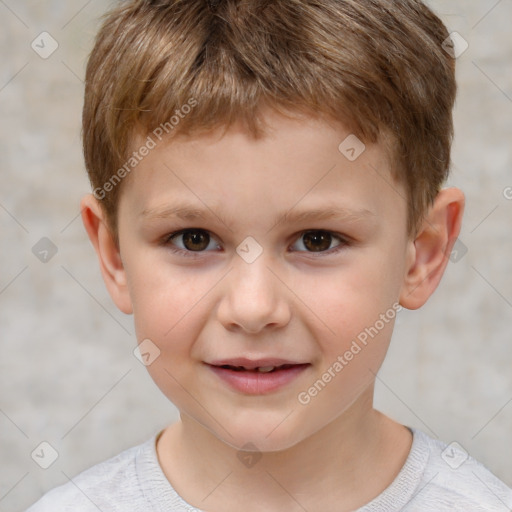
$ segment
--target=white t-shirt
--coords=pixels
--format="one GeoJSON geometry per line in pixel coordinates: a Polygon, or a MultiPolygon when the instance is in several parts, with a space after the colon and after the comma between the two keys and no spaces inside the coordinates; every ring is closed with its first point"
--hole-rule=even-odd
{"type": "MultiPolygon", "coordinates": [[[[354,512],[510,512],[512,508],[512,490],[456,444],[447,445],[414,428],[409,428],[413,434],[412,446],[406,462],[392,484],[372,501],[354,512]]],[[[25,512],[204,512],[189,504],[178,495],[164,475],[157,458],[156,435],[142,444],[124,451],[118,455],[83,472],[64,485],[52,489],[25,512]]]]}

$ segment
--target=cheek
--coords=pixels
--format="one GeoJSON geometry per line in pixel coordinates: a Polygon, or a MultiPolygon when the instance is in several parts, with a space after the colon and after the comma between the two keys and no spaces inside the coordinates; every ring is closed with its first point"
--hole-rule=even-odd
{"type": "Polygon", "coordinates": [[[378,270],[370,272],[354,273],[350,278],[339,276],[338,287],[334,279],[330,287],[325,286],[322,318],[329,329],[322,328],[320,333],[318,321],[310,325],[310,330],[321,348],[321,359],[319,367],[319,374],[309,387],[301,390],[303,394],[298,397],[300,404],[314,404],[313,410],[319,415],[336,415],[338,410],[344,410],[366,389],[371,385],[383,362],[390,343],[395,319],[401,308],[389,289],[390,283],[380,277],[378,270]]]}
{"type": "Polygon", "coordinates": [[[179,266],[172,262],[163,248],[141,246],[142,242],[128,239],[127,243],[126,259],[124,263],[127,278],[127,282],[133,305],[135,321],[142,325],[146,321],[159,324],[167,323],[169,329],[172,325],[175,318],[180,317],[198,300],[202,290],[208,283],[205,278],[207,274],[200,275],[189,268],[179,266]]]}
{"type": "Polygon", "coordinates": [[[172,266],[168,263],[155,260],[144,262],[145,258],[141,257],[126,264],[128,284],[132,301],[135,326],[138,340],[146,338],[155,338],[155,343],[165,350],[165,344],[172,343],[178,329],[189,322],[190,315],[194,313],[202,298],[214,284],[212,278],[172,266]]]}
{"type": "Polygon", "coordinates": [[[191,360],[194,344],[201,334],[211,305],[207,300],[207,293],[216,282],[206,276],[193,276],[191,272],[165,269],[159,272],[155,266],[152,271],[132,272],[130,284],[134,296],[133,303],[135,328],[138,342],[148,339],[157,347],[158,355],[152,363],[146,367],[151,377],[164,394],[179,408],[190,408],[190,396],[181,383],[190,383],[191,360]]]}
{"type": "MultiPolygon", "coordinates": [[[[401,309],[398,303],[401,281],[402,264],[398,252],[390,246],[380,252],[370,251],[358,254],[358,258],[349,265],[340,268],[328,276],[316,280],[315,289],[317,293],[313,308],[323,322],[314,321],[310,325],[311,330],[322,345],[323,358],[322,369],[335,374],[337,383],[346,389],[356,390],[359,385],[369,384],[380,367],[388,349],[396,316],[401,309]],[[340,355],[342,360],[333,368],[340,355]],[[323,334],[319,336],[319,328],[323,334]]],[[[304,287],[302,294],[307,293],[304,287]]]]}
{"type": "Polygon", "coordinates": [[[373,290],[375,295],[369,296],[363,294],[359,295],[352,293],[342,296],[337,304],[326,317],[326,323],[330,329],[324,336],[317,338],[322,340],[324,358],[323,365],[328,368],[341,356],[344,378],[351,379],[366,373],[369,368],[376,372],[385,356],[390,341],[397,312],[400,308],[397,302],[393,302],[387,299],[385,295],[377,298],[378,290],[373,290]]]}
{"type": "Polygon", "coordinates": [[[366,259],[362,257],[357,265],[339,269],[328,276],[317,280],[314,284],[317,297],[314,302],[316,310],[321,312],[319,316],[324,316],[326,325],[332,326],[332,330],[339,334],[345,333],[355,335],[357,331],[373,323],[397,301],[401,287],[400,272],[400,264],[395,264],[384,261],[384,258],[366,259]]]}

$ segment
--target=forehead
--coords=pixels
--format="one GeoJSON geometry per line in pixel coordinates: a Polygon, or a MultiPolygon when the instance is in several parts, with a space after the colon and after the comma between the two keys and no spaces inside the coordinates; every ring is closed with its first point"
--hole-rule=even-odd
{"type": "MultiPolygon", "coordinates": [[[[268,130],[264,137],[255,139],[239,125],[233,125],[227,131],[220,129],[198,135],[182,136],[159,140],[150,134],[152,148],[132,172],[121,196],[121,203],[129,203],[131,214],[137,216],[162,216],[164,212],[180,210],[184,216],[200,218],[210,213],[234,223],[251,214],[267,218],[267,222],[275,222],[279,211],[281,220],[285,219],[284,211],[301,208],[320,209],[324,208],[342,209],[347,213],[355,212],[367,216],[381,216],[392,207],[401,209],[405,221],[405,193],[403,187],[392,178],[386,148],[379,144],[365,145],[343,125],[318,118],[289,119],[277,114],[268,114],[266,119],[268,130]]],[[[148,139],[138,136],[133,145],[136,152],[148,139]]]]}

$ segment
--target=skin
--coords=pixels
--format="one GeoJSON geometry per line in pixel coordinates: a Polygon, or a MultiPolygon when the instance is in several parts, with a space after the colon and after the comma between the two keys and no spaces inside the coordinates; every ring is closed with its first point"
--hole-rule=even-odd
{"type": "Polygon", "coordinates": [[[160,389],[180,409],[180,420],[164,430],[156,446],[162,470],[179,494],[191,505],[208,512],[305,510],[350,511],[367,504],[393,482],[408,456],[413,438],[409,430],[372,408],[375,379],[390,343],[394,321],[389,321],[367,345],[307,404],[299,403],[298,394],[309,389],[365,329],[372,325],[397,302],[409,309],[421,308],[436,288],[447,265],[449,253],[459,233],[464,206],[464,194],[454,187],[441,190],[417,234],[409,237],[406,228],[407,211],[404,185],[393,180],[381,145],[371,145],[352,163],[337,148],[350,132],[341,125],[311,117],[289,119],[268,111],[266,115],[271,130],[266,138],[254,140],[235,125],[224,135],[219,131],[192,137],[182,137],[157,145],[124,182],[119,205],[119,249],[115,244],[98,201],[90,194],[81,201],[83,222],[97,253],[106,285],[119,310],[134,315],[137,340],[151,339],[161,354],[147,369],[160,389]],[[312,364],[292,382],[271,394],[251,396],[230,389],[203,362],[241,356],[250,358],[279,357],[312,364]],[[316,208],[325,209],[328,205],[368,214],[320,220],[273,221],[277,215],[316,208]],[[178,200],[206,210],[209,218],[181,220],[162,213],[178,200]],[[254,238],[264,251],[253,263],[247,263],[235,250],[248,235],[254,238]],[[181,236],[170,241],[167,235],[186,228],[206,231],[200,251],[181,236]],[[334,233],[319,250],[303,236],[308,229],[334,233]],[[236,455],[250,441],[262,458],[249,467],[236,455]],[[172,252],[171,246],[187,251],[195,258],[172,252]]]}

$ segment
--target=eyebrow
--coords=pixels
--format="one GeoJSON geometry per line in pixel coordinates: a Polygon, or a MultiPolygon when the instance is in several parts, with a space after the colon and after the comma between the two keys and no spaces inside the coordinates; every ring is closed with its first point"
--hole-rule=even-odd
{"type": "MultiPolygon", "coordinates": [[[[278,224],[287,222],[291,223],[308,222],[306,221],[337,219],[352,222],[359,222],[367,220],[375,220],[377,216],[375,213],[367,209],[351,209],[330,205],[326,205],[325,207],[294,211],[294,207],[287,211],[278,214],[274,219],[274,226],[278,224]]],[[[208,207],[200,208],[187,204],[175,204],[172,206],[168,206],[145,209],[140,213],[141,217],[150,221],[153,220],[176,218],[189,221],[210,219],[215,217],[226,226],[232,225],[232,219],[226,219],[221,213],[216,213],[208,207]]]]}

